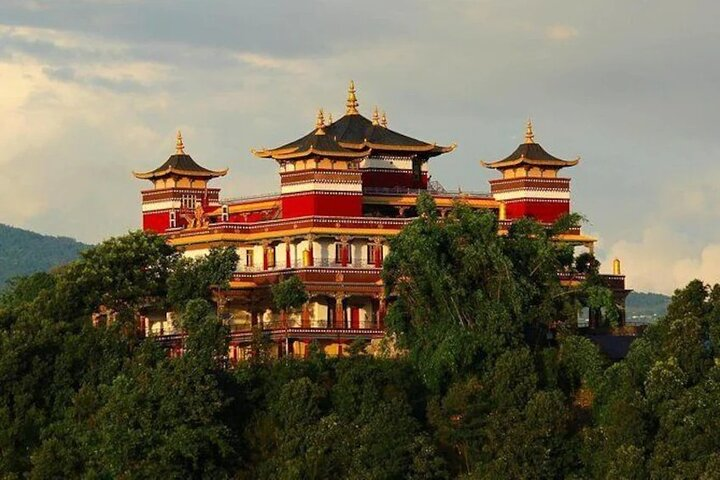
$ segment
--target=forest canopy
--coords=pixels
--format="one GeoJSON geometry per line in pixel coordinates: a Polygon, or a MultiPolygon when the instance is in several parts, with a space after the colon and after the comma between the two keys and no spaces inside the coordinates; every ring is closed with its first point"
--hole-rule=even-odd
{"type": "MultiPolygon", "coordinates": [[[[0,297],[0,475],[4,478],[122,478],[349,479],[640,478],[715,478],[720,468],[720,421],[715,411],[720,399],[720,288],[695,281],[675,293],[666,316],[633,343],[627,359],[612,364],[572,324],[581,306],[613,311],[608,292],[590,271],[587,282],[569,288],[560,284],[556,272],[577,267],[572,249],[553,240],[554,234],[581,219],[574,215],[549,228],[530,221],[518,221],[505,236],[498,236],[495,215],[458,206],[445,218],[439,218],[430,197],[422,197],[418,206],[419,218],[394,239],[382,274],[393,301],[387,319],[393,356],[372,356],[360,345],[344,358],[329,358],[316,346],[307,358],[275,358],[264,354],[261,335],[251,360],[231,367],[227,360],[229,329],[211,302],[211,288],[224,286],[238,261],[234,249],[215,249],[205,258],[186,260],[160,237],[136,231],[84,251],[78,260],[63,268],[18,279],[0,297]],[[149,305],[174,309],[186,334],[185,355],[170,358],[160,344],[136,336],[134,312],[149,305]],[[118,311],[118,322],[94,328],[90,316],[101,304],[118,311]]],[[[277,309],[294,309],[304,298],[297,285],[288,284],[274,293],[277,309]]]]}

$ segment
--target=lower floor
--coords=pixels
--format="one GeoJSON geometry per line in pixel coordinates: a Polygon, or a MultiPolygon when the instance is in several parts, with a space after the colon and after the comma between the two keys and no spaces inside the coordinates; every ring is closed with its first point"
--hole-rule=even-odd
{"type": "MultiPolygon", "coordinates": [[[[258,290],[239,292],[226,292],[217,296],[218,314],[227,324],[233,334],[251,331],[255,328],[271,331],[284,328],[299,329],[368,330],[383,330],[387,306],[385,299],[380,292],[372,293],[330,292],[316,292],[311,294],[308,300],[302,307],[292,311],[280,312],[274,310],[267,291],[258,290]]],[[[147,313],[143,318],[145,334],[155,336],[171,335],[180,333],[174,324],[172,312],[164,313],[159,312],[154,314],[147,313]]]]}

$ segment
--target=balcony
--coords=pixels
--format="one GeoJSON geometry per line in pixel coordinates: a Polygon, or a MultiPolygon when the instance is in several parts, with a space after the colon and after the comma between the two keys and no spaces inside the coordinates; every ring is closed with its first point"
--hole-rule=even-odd
{"type": "MultiPolygon", "coordinates": [[[[295,340],[327,340],[350,341],[357,339],[378,339],[383,337],[385,333],[383,329],[368,328],[273,328],[262,329],[263,338],[267,340],[276,341],[283,340],[287,338],[295,340]]],[[[181,346],[187,334],[177,333],[177,334],[157,335],[153,337],[157,342],[166,347],[181,346]]],[[[250,330],[232,332],[229,336],[230,345],[247,345],[251,343],[253,338],[253,331],[250,330]]]]}
{"type": "Polygon", "coordinates": [[[382,266],[378,267],[372,262],[368,262],[365,260],[357,260],[349,262],[344,267],[342,263],[334,258],[323,257],[321,258],[314,258],[312,266],[304,265],[303,261],[299,259],[294,260],[288,268],[282,259],[273,266],[266,268],[259,266],[249,266],[241,265],[235,273],[249,273],[270,272],[287,270],[308,269],[324,268],[339,269],[358,269],[381,270],[382,266]]]}

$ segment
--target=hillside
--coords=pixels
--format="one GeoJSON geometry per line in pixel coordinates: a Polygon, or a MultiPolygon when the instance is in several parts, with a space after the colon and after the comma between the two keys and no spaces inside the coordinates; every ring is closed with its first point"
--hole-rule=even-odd
{"type": "Polygon", "coordinates": [[[88,246],[67,237],[60,237],[48,236],[9,226],[0,224],[0,289],[4,286],[8,280],[16,276],[23,275],[35,272],[48,270],[55,266],[68,262],[76,258],[79,252],[88,246]]]}
{"type": "Polygon", "coordinates": [[[655,293],[631,292],[628,297],[626,303],[628,321],[639,321],[643,322],[648,321],[652,321],[665,315],[671,298],[669,296],[655,293]]]}

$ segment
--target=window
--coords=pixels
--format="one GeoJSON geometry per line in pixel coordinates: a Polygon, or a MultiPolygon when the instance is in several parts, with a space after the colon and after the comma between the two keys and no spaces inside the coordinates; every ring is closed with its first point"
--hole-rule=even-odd
{"type": "Polygon", "coordinates": [[[176,216],[176,212],[174,210],[169,212],[169,228],[176,228],[177,224],[176,216]]]}
{"type": "MultiPolygon", "coordinates": [[[[335,263],[342,263],[342,247],[343,247],[342,243],[335,243],[335,263]]],[[[346,244],[347,258],[346,257],[347,263],[352,263],[352,249],[350,243],[346,244]]]]}
{"type": "Polygon", "coordinates": [[[190,194],[183,194],[181,197],[181,207],[185,209],[194,209],[196,204],[196,198],[194,195],[190,194]]]}
{"type": "Polygon", "coordinates": [[[374,255],[375,249],[375,245],[371,244],[368,244],[366,250],[366,260],[367,264],[373,264],[375,260],[374,255]]]}
{"type": "Polygon", "coordinates": [[[254,264],[254,250],[252,249],[246,249],[245,254],[245,263],[246,267],[252,267],[254,264]]]}
{"type": "Polygon", "coordinates": [[[412,163],[413,175],[415,180],[418,181],[421,179],[422,165],[422,160],[421,160],[417,158],[413,158],[412,163]]]}
{"type": "Polygon", "coordinates": [[[228,222],[229,220],[229,209],[228,205],[222,205],[221,221],[224,222],[228,222]]]}

